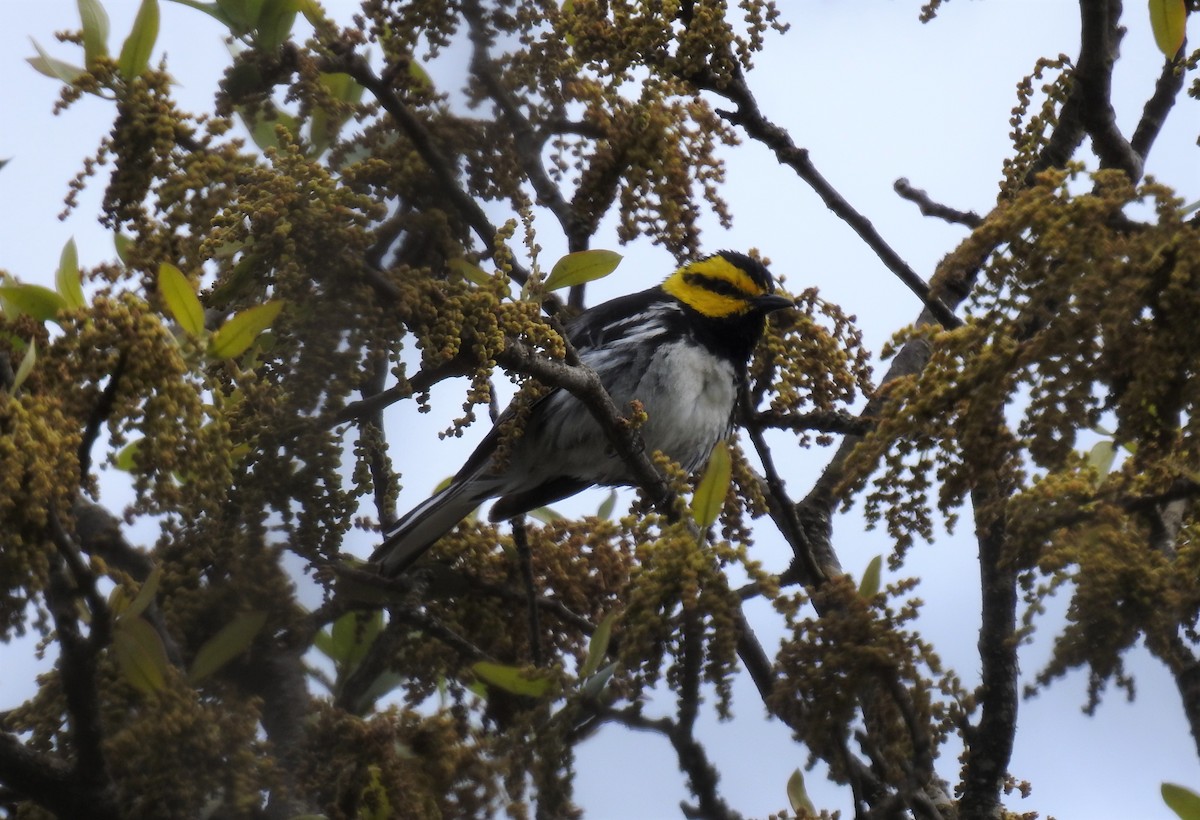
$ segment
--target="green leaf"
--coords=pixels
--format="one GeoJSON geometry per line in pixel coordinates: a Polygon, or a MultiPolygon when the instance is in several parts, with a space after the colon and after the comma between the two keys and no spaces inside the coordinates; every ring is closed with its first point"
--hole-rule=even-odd
{"type": "Polygon", "coordinates": [[[87,306],[82,289],[80,272],[78,264],[77,250],[75,242],[72,238],[65,245],[60,256],[60,263],[56,276],[56,285],[58,293],[63,299],[66,307],[72,309],[87,306]]]}
{"type": "Polygon", "coordinates": [[[119,260],[124,264],[128,264],[128,257],[129,251],[132,245],[132,240],[128,237],[118,231],[114,236],[114,246],[119,260]]]}
{"type": "Polygon", "coordinates": [[[393,691],[407,679],[405,675],[389,670],[385,670],[376,677],[353,705],[356,714],[363,714],[371,710],[376,701],[393,691]]]}
{"type": "Polygon", "coordinates": [[[256,21],[256,42],[259,47],[268,51],[275,51],[288,39],[297,14],[297,3],[293,0],[264,0],[256,21]]]}
{"type": "Polygon", "coordinates": [[[795,813],[806,812],[814,817],[817,813],[807,793],[802,772],[797,768],[788,779],[786,788],[789,804],[795,813]]]}
{"type": "Polygon", "coordinates": [[[334,660],[349,670],[357,666],[365,656],[383,627],[383,614],[380,608],[368,612],[354,611],[348,612],[337,619],[332,626],[330,652],[326,653],[334,660]]]}
{"type": "Polygon", "coordinates": [[[543,506],[528,511],[527,515],[532,518],[539,521],[544,524],[549,524],[557,521],[564,520],[564,516],[549,507],[543,506]]]}
{"type": "Polygon", "coordinates": [[[15,374],[11,389],[12,394],[15,395],[29,375],[36,361],[36,339],[31,339],[19,366],[15,374]]]}
{"type": "Polygon", "coordinates": [[[204,331],[204,311],[192,285],[181,271],[171,263],[165,262],[160,263],[157,282],[159,290],[172,316],[184,331],[193,337],[200,336],[204,331]]]}
{"type": "Polygon", "coordinates": [[[119,72],[125,79],[131,81],[142,74],[147,68],[158,35],[159,23],[159,9],[157,0],[142,0],[132,28],[122,47],[118,62],[119,72]]]}
{"type": "Polygon", "coordinates": [[[607,276],[618,266],[623,257],[619,254],[610,250],[594,249],[567,254],[556,263],[544,284],[544,289],[550,291],[591,281],[607,276]]]}
{"type": "Polygon", "coordinates": [[[1173,60],[1184,43],[1187,11],[1185,0],[1149,0],[1149,11],[1150,21],[1156,44],[1168,60],[1173,60]]]}
{"type": "Polygon", "coordinates": [[[881,575],[882,555],[877,555],[871,559],[864,571],[858,590],[860,597],[868,600],[873,598],[879,593],[881,585],[881,575]]]}
{"type": "Polygon", "coordinates": [[[589,641],[588,653],[579,674],[581,679],[586,679],[596,672],[606,656],[611,637],[612,630],[617,614],[616,612],[610,612],[600,623],[593,633],[589,641]]]}
{"type": "Polygon", "coordinates": [[[154,600],[162,575],[162,566],[156,565],[141,587],[137,595],[125,610],[119,616],[126,619],[140,616],[154,600]]]}
{"type": "Polygon", "coordinates": [[[299,127],[298,120],[285,112],[276,111],[274,119],[261,118],[248,116],[244,109],[239,108],[238,113],[256,145],[262,150],[279,147],[279,139],[276,129],[276,125],[282,125],[294,139],[298,133],[299,127]]]}
{"type": "Polygon", "coordinates": [[[38,321],[54,319],[57,314],[66,307],[66,302],[58,293],[42,286],[32,284],[0,285],[0,300],[13,309],[20,315],[28,315],[38,321]]]}
{"type": "Polygon", "coordinates": [[[1110,473],[1116,456],[1116,449],[1112,440],[1101,440],[1094,445],[1088,456],[1088,464],[1095,469],[1102,480],[1110,473]]]}
{"type": "Polygon", "coordinates": [[[314,637],[313,646],[329,658],[336,661],[333,639],[330,630],[320,630],[314,637]]]}
{"type": "Polygon", "coordinates": [[[1200,795],[1188,788],[1179,785],[1163,782],[1161,786],[1161,794],[1164,801],[1182,820],[1200,820],[1200,795]]]}
{"type": "Polygon", "coordinates": [[[120,619],[114,626],[112,645],[119,671],[126,681],[145,694],[151,694],[163,688],[167,669],[169,664],[161,638],[158,633],[143,617],[120,619]]]}
{"type": "Polygon", "coordinates": [[[127,472],[132,472],[136,466],[135,462],[137,454],[141,446],[143,439],[136,439],[125,446],[118,452],[114,460],[114,466],[118,469],[127,472]]]}
{"type": "Polygon", "coordinates": [[[207,14],[228,27],[232,29],[235,23],[224,13],[216,2],[200,2],[200,0],[174,0],[172,1],[192,8],[207,14]]]}
{"type": "Polygon", "coordinates": [[[69,85],[74,83],[81,75],[85,73],[85,69],[54,58],[44,51],[38,43],[30,38],[39,56],[34,58],[26,58],[31,66],[40,73],[53,79],[57,79],[69,85]]]}
{"type": "Polygon", "coordinates": [[[420,92],[432,92],[434,85],[431,76],[416,59],[410,58],[408,65],[408,73],[411,80],[413,89],[420,92]]]}
{"type": "Polygon", "coordinates": [[[620,664],[613,662],[600,669],[586,679],[580,688],[580,692],[583,696],[591,698],[599,698],[603,692],[608,682],[612,677],[620,664]]]}
{"type": "Polygon", "coordinates": [[[235,358],[245,352],[260,334],[270,326],[284,306],[283,300],[274,300],[263,304],[248,308],[230,318],[213,335],[210,342],[209,352],[212,357],[220,359],[235,358]]]}
{"type": "Polygon", "coordinates": [[[462,258],[458,258],[449,261],[448,266],[450,270],[460,275],[467,280],[479,286],[488,286],[494,278],[481,268],[462,258]]]}
{"type": "Polygon", "coordinates": [[[217,0],[217,5],[222,13],[232,22],[235,33],[243,33],[250,30],[258,21],[264,0],[217,0]]]}
{"type": "Polygon", "coordinates": [[[303,14],[309,23],[320,36],[327,37],[332,37],[337,30],[330,21],[320,3],[315,0],[296,0],[296,5],[299,12],[303,14]]]}
{"type": "MultiPolygon", "coordinates": [[[[560,12],[563,15],[570,15],[574,9],[574,0],[565,0],[561,3],[560,12]]],[[[568,33],[564,36],[564,40],[569,47],[574,47],[576,39],[574,34],[568,33]]]]}
{"type": "Polygon", "coordinates": [[[109,31],[109,19],[101,3],[97,0],[77,0],[82,26],[82,30],[85,52],[85,64],[90,68],[98,57],[107,56],[107,42],[109,31]]]}
{"type": "Polygon", "coordinates": [[[367,769],[370,779],[360,792],[356,820],[389,820],[393,815],[387,789],[383,784],[381,778],[381,768],[376,764],[370,764],[367,769]]]}
{"type": "Polygon", "coordinates": [[[477,677],[489,685],[513,694],[532,697],[540,697],[548,691],[553,681],[545,677],[529,677],[526,672],[517,667],[485,661],[480,661],[472,665],[472,670],[477,677]]]}
{"type": "Polygon", "coordinates": [[[691,503],[692,517],[701,528],[707,528],[715,522],[724,504],[731,479],[732,466],[727,442],[721,441],[714,447],[704,472],[698,484],[691,503]]]}
{"type": "Polygon", "coordinates": [[[617,499],[617,494],[616,490],[611,490],[609,494],[599,507],[597,511],[597,517],[604,519],[610,519],[613,513],[617,499]]]}
{"type": "Polygon", "coordinates": [[[187,676],[188,682],[194,685],[220,669],[247,649],[266,624],[267,613],[263,611],[251,611],[238,615],[215,635],[204,643],[197,652],[187,676]]]}

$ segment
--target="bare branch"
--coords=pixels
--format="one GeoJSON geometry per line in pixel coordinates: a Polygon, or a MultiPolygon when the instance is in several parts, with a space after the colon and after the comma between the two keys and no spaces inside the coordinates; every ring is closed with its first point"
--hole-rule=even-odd
{"type": "Polygon", "coordinates": [[[656,732],[667,737],[676,752],[681,770],[687,775],[690,789],[699,802],[694,808],[685,804],[681,806],[685,816],[718,820],[736,820],[742,816],[732,810],[720,796],[717,790],[718,775],[702,746],[689,731],[667,718],[651,719],[632,709],[620,710],[606,709],[601,714],[602,719],[623,725],[634,730],[656,732]]]}
{"type": "Polygon", "coordinates": [[[933,201],[924,190],[914,188],[906,178],[900,178],[895,181],[893,188],[902,198],[917,204],[922,215],[936,217],[953,224],[961,224],[971,228],[977,227],[983,222],[980,216],[973,212],[964,212],[933,201]]]}
{"type": "Polygon", "coordinates": [[[1130,142],[1132,149],[1143,159],[1147,158],[1150,151],[1184,85],[1184,69],[1177,62],[1168,60],[1164,64],[1153,94],[1145,105],[1142,116],[1135,130],[1130,142]]]}
{"type": "Polygon", "coordinates": [[[517,99],[504,85],[495,62],[489,53],[493,37],[484,19],[484,13],[478,0],[463,0],[462,11],[468,22],[473,49],[470,67],[498,108],[501,119],[511,134],[514,150],[522,169],[537,195],[537,203],[550,210],[558,221],[567,239],[569,253],[586,249],[588,240],[587,228],[564,197],[559,187],[547,173],[541,157],[542,141],[527,117],[522,113],[517,99]]]}
{"type": "MultiPolygon", "coordinates": [[[[364,57],[341,43],[336,42],[329,44],[334,56],[329,59],[324,70],[347,73],[372,94],[413,145],[417,152],[437,178],[441,190],[453,208],[471,228],[489,254],[495,255],[499,249],[496,243],[497,229],[490,221],[477,200],[461,186],[455,165],[444,155],[423,123],[395,93],[389,83],[374,72],[364,57]]],[[[523,285],[528,280],[528,273],[513,260],[511,275],[514,280],[523,285]]]]}
{"type": "Polygon", "coordinates": [[[543,654],[541,648],[541,631],[536,587],[532,564],[532,556],[528,541],[525,516],[521,515],[512,520],[512,530],[525,596],[530,648],[530,660],[534,666],[541,666],[543,662],[543,654]]]}
{"type": "Polygon", "coordinates": [[[733,110],[718,110],[719,114],[732,124],[740,126],[749,136],[773,151],[779,161],[790,168],[813,189],[831,211],[849,225],[854,231],[876,254],[888,269],[919,298],[937,321],[947,328],[961,326],[961,320],[944,304],[932,295],[927,285],[883,238],[867,217],[858,211],[821,175],[812,162],[807,150],[796,146],[788,131],[767,119],[760,109],[742,73],[739,69],[725,82],[716,82],[714,78],[697,74],[685,78],[701,88],[720,95],[735,105],[733,110]]]}

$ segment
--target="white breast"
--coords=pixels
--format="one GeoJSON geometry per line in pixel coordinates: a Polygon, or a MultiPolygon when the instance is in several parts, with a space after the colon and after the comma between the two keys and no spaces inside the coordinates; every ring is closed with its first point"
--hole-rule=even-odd
{"type": "Polygon", "coordinates": [[[663,345],[636,390],[649,418],[641,431],[648,450],[661,450],[690,471],[699,467],[707,458],[713,446],[727,434],[737,394],[737,380],[733,365],[693,343],[679,341],[663,345]]]}

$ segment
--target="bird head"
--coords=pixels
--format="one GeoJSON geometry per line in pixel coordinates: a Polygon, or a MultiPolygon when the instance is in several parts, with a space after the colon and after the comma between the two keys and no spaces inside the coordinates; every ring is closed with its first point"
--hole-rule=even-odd
{"type": "Polygon", "coordinates": [[[761,262],[741,253],[730,251],[722,251],[682,266],[668,277],[662,285],[664,291],[688,307],[707,318],[716,319],[735,319],[764,316],[773,311],[796,306],[793,300],[775,293],[775,284],[769,272],[761,262]]]}

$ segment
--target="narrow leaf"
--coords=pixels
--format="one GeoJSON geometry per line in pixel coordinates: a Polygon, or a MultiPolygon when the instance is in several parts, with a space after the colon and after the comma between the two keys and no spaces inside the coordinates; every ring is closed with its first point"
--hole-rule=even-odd
{"type": "Polygon", "coordinates": [[[608,682],[612,677],[618,667],[618,662],[613,662],[600,669],[586,679],[580,689],[580,692],[583,696],[591,698],[598,698],[603,692],[608,682]]]}
{"type": "Polygon", "coordinates": [[[594,249],[567,254],[556,263],[544,284],[544,288],[548,291],[580,284],[607,276],[618,266],[623,257],[614,251],[599,249],[594,249]]]}
{"type": "Polygon", "coordinates": [[[376,609],[369,612],[348,612],[337,619],[333,624],[331,634],[332,640],[330,657],[349,669],[354,668],[364,657],[383,627],[382,609],[376,609]]]}
{"type": "Polygon", "coordinates": [[[163,688],[167,669],[169,664],[161,638],[155,629],[144,618],[136,617],[121,620],[114,625],[112,645],[118,667],[124,679],[144,694],[151,694],[163,688]]]}
{"type": "Polygon", "coordinates": [[[585,679],[595,673],[606,656],[611,637],[613,625],[615,621],[617,612],[610,612],[599,624],[589,640],[588,654],[580,671],[580,678],[585,679]]]}
{"type": "Polygon", "coordinates": [[[431,92],[434,87],[432,79],[430,75],[418,61],[410,58],[408,66],[408,74],[411,81],[413,89],[420,92],[431,92]]]}
{"type": "Polygon", "coordinates": [[[599,507],[597,511],[597,517],[604,519],[610,519],[613,513],[617,499],[617,494],[616,490],[611,490],[609,494],[599,507]]]}
{"type": "Polygon", "coordinates": [[[334,642],[330,630],[320,630],[314,637],[313,645],[321,652],[332,660],[338,660],[335,655],[334,642]]]}
{"type": "Polygon", "coordinates": [[[881,575],[882,555],[877,555],[871,559],[864,571],[858,590],[860,597],[867,599],[872,599],[878,594],[881,586],[881,575]]]}
{"type": "Polygon", "coordinates": [[[0,299],[21,315],[28,315],[38,321],[54,319],[58,312],[66,307],[64,299],[57,293],[40,285],[26,284],[0,286],[0,299]]]}
{"type": "Polygon", "coordinates": [[[141,75],[147,68],[158,35],[159,23],[159,10],[157,0],[142,0],[131,31],[124,43],[118,61],[118,68],[122,76],[128,80],[132,80],[141,75]]]}
{"type": "Polygon", "coordinates": [[[118,452],[114,460],[114,466],[118,469],[127,472],[132,472],[136,466],[135,462],[136,456],[142,443],[142,439],[136,439],[125,446],[118,452]]]}
{"type": "Polygon", "coordinates": [[[1156,44],[1168,60],[1173,60],[1184,43],[1187,12],[1185,0],[1149,0],[1149,12],[1151,25],[1156,44]]]}
{"type": "Polygon", "coordinates": [[[532,697],[540,697],[548,691],[551,685],[551,680],[544,677],[527,677],[525,672],[517,667],[480,660],[471,667],[476,676],[489,685],[513,694],[532,697]]]}
{"type": "Polygon", "coordinates": [[[259,47],[268,51],[275,51],[289,38],[297,13],[297,3],[293,0],[265,0],[257,17],[256,34],[256,42],[259,47]]]}
{"type": "Polygon", "coordinates": [[[171,263],[165,262],[160,264],[158,275],[158,286],[169,311],[175,320],[185,332],[192,336],[200,336],[204,330],[204,313],[203,308],[191,284],[183,273],[171,263]]]}
{"type": "Polygon", "coordinates": [[[720,442],[714,448],[701,479],[692,498],[691,507],[694,521],[702,528],[707,528],[715,522],[723,506],[731,480],[732,465],[727,442],[720,442]]]}
{"type": "Polygon", "coordinates": [[[162,575],[162,566],[156,565],[141,587],[137,595],[122,614],[122,618],[131,618],[139,616],[145,611],[155,598],[162,575]]]}
{"type": "Polygon", "coordinates": [[[174,0],[172,1],[195,9],[209,15],[223,24],[232,29],[235,25],[229,16],[224,13],[216,2],[200,2],[200,0],[174,0]]]}
{"type": "Polygon", "coordinates": [[[215,635],[203,644],[197,652],[187,676],[188,682],[194,685],[220,669],[247,649],[265,625],[267,618],[267,613],[263,611],[251,611],[238,615],[215,635]]]}
{"type": "Polygon", "coordinates": [[[34,58],[26,58],[31,66],[40,73],[53,79],[57,79],[69,85],[74,83],[86,71],[82,68],[51,57],[36,41],[30,39],[39,56],[34,58]]]}
{"type": "Polygon", "coordinates": [[[56,277],[56,284],[58,293],[63,299],[66,307],[71,309],[83,307],[87,304],[82,289],[80,272],[78,264],[77,250],[75,242],[72,238],[65,244],[60,257],[60,262],[56,277]]]}
{"type": "Polygon", "coordinates": [[[31,339],[15,375],[11,389],[13,396],[17,393],[19,389],[31,372],[36,360],[36,339],[31,339]]]}
{"type": "Polygon", "coordinates": [[[1162,797],[1167,806],[1183,820],[1200,820],[1200,795],[1188,788],[1175,784],[1163,782],[1161,786],[1162,797]]]}
{"type": "Polygon", "coordinates": [[[217,0],[216,4],[223,15],[232,22],[232,29],[235,34],[242,33],[249,30],[256,23],[262,0],[217,0]]]}
{"type": "Polygon", "coordinates": [[[527,515],[532,518],[539,521],[544,524],[549,524],[560,520],[564,520],[564,516],[549,507],[543,506],[528,511],[527,515]]]}
{"type": "Polygon", "coordinates": [[[132,241],[130,238],[119,232],[114,234],[114,246],[119,260],[124,264],[128,264],[128,256],[132,241]]]}
{"type": "Polygon", "coordinates": [[[285,112],[275,112],[275,117],[271,119],[251,116],[246,113],[244,109],[239,108],[238,113],[256,145],[262,150],[279,147],[279,138],[275,127],[281,124],[294,139],[298,133],[299,127],[298,120],[285,112]]]}
{"type": "Polygon", "coordinates": [[[815,817],[816,813],[815,807],[808,796],[806,789],[802,772],[797,768],[788,779],[787,786],[787,796],[792,810],[797,813],[805,812],[815,817]]]}
{"type": "Polygon", "coordinates": [[[407,679],[405,675],[389,670],[385,670],[372,681],[356,705],[356,713],[360,714],[370,710],[376,701],[394,690],[407,679]]]}
{"type": "Polygon", "coordinates": [[[1088,454],[1088,462],[1096,471],[1102,480],[1110,473],[1116,456],[1116,449],[1112,440],[1105,439],[1096,443],[1088,454]]]}
{"type": "Polygon", "coordinates": [[[459,258],[451,260],[448,264],[450,270],[462,276],[469,281],[480,286],[484,286],[489,285],[494,278],[481,268],[467,261],[466,259],[459,258]]]}
{"type": "Polygon", "coordinates": [[[81,20],[85,54],[85,63],[90,69],[96,59],[107,55],[107,42],[109,31],[109,19],[101,3],[97,0],[77,0],[81,20]]]}
{"type": "Polygon", "coordinates": [[[217,359],[235,358],[245,352],[260,334],[269,327],[279,314],[284,304],[282,300],[273,300],[247,309],[235,315],[217,330],[210,341],[209,354],[217,359]]]}

